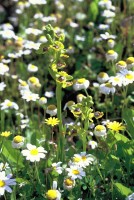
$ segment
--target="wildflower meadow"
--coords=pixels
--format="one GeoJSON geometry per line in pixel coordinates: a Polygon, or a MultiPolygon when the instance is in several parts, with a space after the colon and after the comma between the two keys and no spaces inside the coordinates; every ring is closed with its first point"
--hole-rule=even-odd
{"type": "Polygon", "coordinates": [[[0,4],[0,200],[134,200],[134,0],[3,0],[0,4]]]}

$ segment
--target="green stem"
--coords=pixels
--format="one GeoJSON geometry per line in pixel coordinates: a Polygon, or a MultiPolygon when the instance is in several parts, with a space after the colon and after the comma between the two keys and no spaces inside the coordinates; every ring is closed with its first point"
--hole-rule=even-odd
{"type": "Polygon", "coordinates": [[[62,121],[61,108],[61,91],[62,87],[61,84],[57,83],[56,92],[57,107],[57,115],[59,120],[60,120],[59,124],[59,128],[60,136],[62,133],[62,129],[63,129],[62,125],[62,121]]]}
{"type": "Polygon", "coordinates": [[[35,170],[37,179],[36,177],[37,181],[38,179],[39,184],[41,184],[41,182],[39,176],[38,170],[36,162],[35,163],[35,170]]]}

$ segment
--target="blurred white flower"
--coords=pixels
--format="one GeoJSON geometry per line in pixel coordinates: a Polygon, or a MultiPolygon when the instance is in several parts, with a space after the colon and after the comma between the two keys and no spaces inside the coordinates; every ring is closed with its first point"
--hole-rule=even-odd
{"type": "Polygon", "coordinates": [[[99,89],[100,93],[105,94],[106,94],[106,95],[111,93],[114,94],[115,92],[115,87],[113,87],[111,83],[104,83],[100,85],[99,89]]]}
{"type": "Polygon", "coordinates": [[[6,86],[7,85],[3,82],[1,82],[0,85],[0,91],[3,91],[6,86]]]}
{"type": "Polygon", "coordinates": [[[2,103],[0,104],[1,108],[1,110],[9,109],[13,109],[12,108],[16,110],[20,109],[19,108],[18,105],[14,102],[11,101],[7,99],[2,103]]]}

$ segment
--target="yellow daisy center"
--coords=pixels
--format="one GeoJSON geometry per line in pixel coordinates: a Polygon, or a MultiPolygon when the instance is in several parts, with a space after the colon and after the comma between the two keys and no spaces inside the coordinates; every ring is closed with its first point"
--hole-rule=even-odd
{"type": "Polygon", "coordinates": [[[112,88],[112,84],[108,83],[106,83],[105,86],[109,88],[112,88]]]}
{"type": "Polygon", "coordinates": [[[126,64],[130,64],[134,63],[134,57],[131,57],[127,58],[126,62],[128,63],[126,64]]]}
{"type": "Polygon", "coordinates": [[[0,187],[4,187],[5,186],[5,182],[2,180],[0,180],[0,187]]]}
{"type": "Polygon", "coordinates": [[[7,104],[8,107],[11,107],[13,104],[10,100],[7,104]]]}
{"type": "Polygon", "coordinates": [[[74,181],[68,178],[69,179],[67,179],[64,181],[65,185],[70,186],[72,186],[74,182],[74,181]]]}
{"type": "Polygon", "coordinates": [[[50,105],[46,108],[49,110],[55,110],[56,108],[56,106],[54,105],[50,105]]]}
{"type": "Polygon", "coordinates": [[[102,125],[97,125],[95,129],[97,130],[95,131],[100,131],[105,130],[105,127],[102,125]]]}
{"type": "Polygon", "coordinates": [[[109,43],[113,43],[115,41],[111,39],[108,40],[109,43]]]}
{"type": "Polygon", "coordinates": [[[116,51],[110,50],[107,52],[109,55],[113,55],[115,52],[116,51]]]}
{"type": "Polygon", "coordinates": [[[81,160],[81,158],[79,157],[74,157],[73,160],[75,162],[80,162],[81,160]]]}
{"type": "Polygon", "coordinates": [[[32,149],[30,152],[30,154],[34,156],[37,155],[38,155],[38,149],[34,148],[36,149],[32,149]]]}
{"type": "Polygon", "coordinates": [[[78,175],[80,172],[77,170],[72,170],[72,173],[76,175],[78,175]]]}
{"type": "Polygon", "coordinates": [[[117,64],[117,65],[126,66],[126,62],[124,61],[119,61],[117,64]]]}
{"type": "Polygon", "coordinates": [[[57,197],[57,191],[55,190],[48,190],[48,193],[47,191],[46,195],[49,200],[55,200],[57,197]]]}
{"type": "Polygon", "coordinates": [[[87,158],[86,156],[82,156],[82,160],[84,161],[88,159],[87,158]]]}
{"type": "Polygon", "coordinates": [[[107,74],[103,72],[100,72],[98,76],[101,78],[103,78],[107,77],[107,74]]]}
{"type": "Polygon", "coordinates": [[[126,78],[130,80],[134,79],[134,76],[130,74],[126,74],[125,77],[126,78]]]}
{"type": "Polygon", "coordinates": [[[35,69],[37,67],[35,65],[31,65],[30,67],[31,69],[35,69]]]}
{"type": "Polygon", "coordinates": [[[18,135],[19,136],[15,136],[13,140],[16,144],[17,143],[23,142],[23,137],[18,135]]]}
{"type": "Polygon", "coordinates": [[[115,77],[114,80],[115,82],[119,82],[121,80],[119,78],[115,77]]]}
{"type": "Polygon", "coordinates": [[[26,86],[27,84],[24,80],[22,83],[21,81],[21,86],[26,86]]]}
{"type": "Polygon", "coordinates": [[[83,84],[84,83],[86,79],[84,78],[80,78],[82,79],[78,79],[77,81],[79,84],[83,84]]]}
{"type": "Polygon", "coordinates": [[[33,77],[29,78],[29,81],[34,84],[35,83],[37,82],[37,78],[36,77],[33,77]]]}

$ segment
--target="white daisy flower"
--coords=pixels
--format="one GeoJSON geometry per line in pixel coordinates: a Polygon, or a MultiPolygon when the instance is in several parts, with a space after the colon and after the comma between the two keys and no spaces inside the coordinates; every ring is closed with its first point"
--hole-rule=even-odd
{"type": "Polygon", "coordinates": [[[40,46],[41,43],[36,43],[32,41],[26,41],[23,45],[23,47],[27,49],[31,49],[38,50],[40,46]]]}
{"type": "Polygon", "coordinates": [[[35,93],[30,92],[32,91],[25,90],[27,91],[23,90],[25,91],[21,91],[22,97],[23,100],[24,98],[27,102],[31,101],[35,101],[39,99],[39,95],[35,93]]]}
{"type": "Polygon", "coordinates": [[[118,56],[117,52],[116,52],[113,50],[109,50],[106,54],[106,60],[108,61],[112,61],[116,60],[118,56]]]}
{"type": "Polygon", "coordinates": [[[126,69],[122,70],[118,73],[117,74],[121,79],[122,77],[122,84],[125,86],[129,84],[134,82],[134,72],[126,69]]]}
{"type": "Polygon", "coordinates": [[[105,30],[109,29],[110,26],[107,24],[100,24],[98,27],[99,30],[105,30]]]}
{"type": "Polygon", "coordinates": [[[27,149],[21,151],[22,155],[26,157],[26,160],[30,160],[32,162],[39,162],[41,158],[44,159],[46,155],[47,151],[45,151],[43,147],[37,147],[34,145],[28,143],[27,145],[27,149]]]}
{"type": "Polygon", "coordinates": [[[37,72],[38,71],[38,67],[32,64],[29,64],[27,70],[30,72],[37,72]]]}
{"type": "Polygon", "coordinates": [[[24,81],[20,79],[18,80],[19,82],[19,86],[18,87],[20,91],[29,90],[29,86],[26,81],[24,81]]]}
{"type": "Polygon", "coordinates": [[[86,167],[90,165],[88,164],[92,164],[94,160],[93,156],[90,154],[86,154],[86,152],[82,152],[79,154],[74,154],[73,159],[73,163],[70,162],[71,165],[74,165],[85,168],[86,167]]]}
{"type": "Polygon", "coordinates": [[[90,83],[89,81],[84,78],[79,78],[81,79],[78,79],[74,82],[73,87],[74,90],[77,91],[83,89],[87,89],[89,87],[90,83]]]}
{"type": "Polygon", "coordinates": [[[18,105],[14,102],[11,101],[7,99],[2,103],[0,104],[1,108],[1,110],[9,109],[13,109],[12,108],[16,110],[20,109],[19,108],[18,105]]]}
{"type": "Polygon", "coordinates": [[[53,162],[52,167],[58,174],[62,174],[63,170],[64,169],[60,166],[62,162],[57,162],[59,163],[54,163],[53,162]]]}
{"type": "Polygon", "coordinates": [[[101,137],[106,136],[107,132],[106,134],[106,127],[103,125],[97,125],[94,130],[95,137],[96,136],[101,137]]]}
{"type": "Polygon", "coordinates": [[[111,93],[114,94],[115,92],[115,87],[113,87],[111,83],[103,83],[105,84],[101,84],[99,88],[100,93],[105,94],[106,94],[106,95],[111,93]]]}
{"type": "Polygon", "coordinates": [[[120,88],[123,84],[123,79],[119,76],[111,76],[108,81],[110,83],[114,86],[119,86],[120,88]]]}
{"type": "Polygon", "coordinates": [[[134,193],[132,193],[132,194],[125,198],[125,200],[134,200],[134,193]]]}
{"type": "Polygon", "coordinates": [[[103,17],[107,18],[111,18],[115,17],[115,12],[108,10],[104,10],[102,14],[103,17]]]}
{"type": "Polygon", "coordinates": [[[115,39],[117,37],[115,35],[111,35],[107,32],[103,33],[105,34],[100,34],[101,38],[105,40],[111,39],[115,39]]]}
{"type": "Polygon", "coordinates": [[[9,187],[12,185],[16,185],[15,179],[11,179],[12,175],[10,174],[9,173],[6,177],[5,172],[6,171],[2,171],[1,173],[0,171],[0,196],[4,195],[5,191],[10,192],[8,193],[12,193],[12,189],[9,187]]]}
{"type": "MultiPolygon", "coordinates": [[[[73,101],[68,101],[65,105],[63,109],[64,110],[66,110],[67,107],[70,111],[75,104],[75,102],[73,101]]],[[[83,96],[84,96],[84,95],[83,94],[83,96]]]]}
{"type": "Polygon", "coordinates": [[[112,4],[111,0],[100,0],[98,4],[99,6],[103,8],[110,9],[112,5],[112,4]]]}
{"type": "Polygon", "coordinates": [[[15,34],[13,30],[8,30],[10,29],[6,30],[0,31],[0,35],[1,35],[3,39],[11,39],[15,38],[15,34]]]}
{"type": "Polygon", "coordinates": [[[84,168],[78,167],[80,166],[71,165],[70,168],[66,168],[67,173],[68,171],[68,176],[71,177],[72,180],[79,178],[77,179],[83,179],[81,178],[86,176],[86,175],[83,169],[84,168]]]}
{"type": "Polygon", "coordinates": [[[3,82],[1,82],[0,85],[0,91],[3,91],[6,86],[7,85],[3,82]]]}

